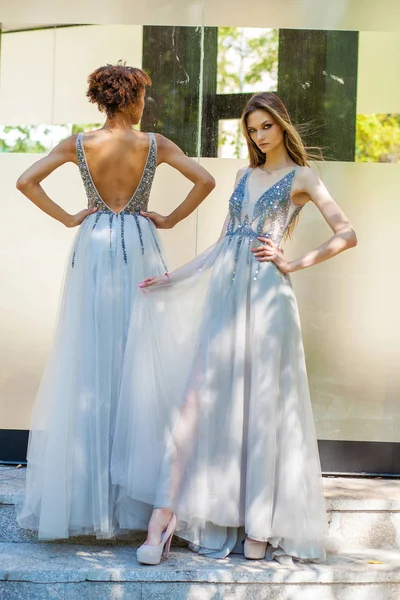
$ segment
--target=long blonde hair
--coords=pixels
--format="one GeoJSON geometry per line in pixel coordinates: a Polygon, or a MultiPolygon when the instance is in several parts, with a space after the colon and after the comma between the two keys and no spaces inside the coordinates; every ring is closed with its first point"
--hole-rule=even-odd
{"type": "MultiPolygon", "coordinates": [[[[263,110],[269,113],[281,127],[283,131],[285,147],[291,159],[299,166],[309,166],[309,160],[323,160],[322,154],[319,148],[312,148],[306,147],[299,132],[293,124],[285,105],[279,97],[274,92],[263,92],[252,96],[246,105],[242,114],[241,121],[242,131],[247,143],[249,155],[250,167],[254,168],[265,164],[266,160],[266,154],[261,151],[251,137],[248,131],[247,121],[250,114],[257,110],[263,110]]],[[[290,237],[297,222],[297,217],[289,227],[285,237],[290,237]]]]}

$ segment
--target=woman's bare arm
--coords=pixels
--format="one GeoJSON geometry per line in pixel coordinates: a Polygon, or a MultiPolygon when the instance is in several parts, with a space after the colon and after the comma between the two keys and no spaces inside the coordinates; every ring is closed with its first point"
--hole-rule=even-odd
{"type": "Polygon", "coordinates": [[[22,174],[17,180],[16,187],[30,200],[44,212],[61,223],[68,227],[74,227],[80,225],[85,218],[98,209],[85,209],[74,215],[68,213],[48,196],[40,184],[48,176],[59,167],[68,162],[76,162],[76,136],[72,136],[57,145],[48,155],[35,163],[22,174]]]}
{"type": "Polygon", "coordinates": [[[261,246],[252,251],[260,262],[273,261],[284,273],[291,273],[315,265],[331,258],[344,251],[357,245],[357,237],[352,226],[344,213],[332,198],[325,186],[310,168],[301,168],[296,176],[296,194],[306,194],[318,209],[333,232],[333,236],[317,248],[292,261],[286,261],[278,251],[276,245],[268,239],[260,237],[259,239],[264,242],[266,246],[261,246]]]}
{"type": "Polygon", "coordinates": [[[155,212],[142,212],[141,214],[151,219],[158,228],[171,228],[191,214],[209,194],[215,188],[215,181],[211,174],[194,160],[186,156],[180,148],[173,142],[162,136],[157,135],[159,162],[168,164],[172,167],[176,169],[189,180],[195,184],[183,202],[168,216],[162,216],[155,212]]]}

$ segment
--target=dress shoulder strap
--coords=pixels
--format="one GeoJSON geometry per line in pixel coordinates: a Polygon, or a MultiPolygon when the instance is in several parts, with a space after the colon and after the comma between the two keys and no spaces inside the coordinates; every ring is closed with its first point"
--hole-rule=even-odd
{"type": "Polygon", "coordinates": [[[149,143],[150,147],[149,148],[149,158],[152,157],[152,160],[150,160],[151,165],[154,169],[155,165],[157,156],[157,142],[155,133],[151,132],[148,132],[149,139],[149,143]]]}

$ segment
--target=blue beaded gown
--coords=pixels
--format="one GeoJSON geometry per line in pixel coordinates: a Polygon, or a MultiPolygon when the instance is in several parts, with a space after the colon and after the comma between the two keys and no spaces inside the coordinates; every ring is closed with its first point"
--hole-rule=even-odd
{"type": "MultiPolygon", "coordinates": [[[[67,265],[63,296],[52,346],[33,412],[28,453],[26,496],[17,509],[19,526],[38,530],[39,539],[57,539],[79,534],[93,534],[101,538],[111,537],[122,529],[119,516],[136,502],[125,497],[111,481],[110,463],[121,374],[132,307],[136,296],[140,292],[137,284],[150,272],[161,274],[167,271],[161,254],[157,231],[151,221],[140,215],[140,211],[147,210],[150,192],[156,168],[157,151],[155,134],[149,134],[149,148],[146,163],[139,185],[124,209],[117,214],[111,210],[101,198],[92,179],[86,160],[83,133],[77,137],[77,160],[90,208],[97,207],[98,211],[87,217],[77,232],[67,265]]],[[[146,528],[148,516],[138,510],[135,517],[124,518],[124,529],[146,528]]],[[[132,334],[140,344],[141,327],[132,334]]]]}
{"type": "Polygon", "coordinates": [[[230,199],[229,214],[218,242],[194,260],[171,274],[164,284],[146,289],[144,301],[134,314],[148,332],[139,352],[134,343],[135,319],[132,323],[121,389],[123,393],[119,407],[113,465],[114,476],[130,497],[157,507],[170,507],[179,518],[178,535],[189,541],[193,550],[218,558],[243,549],[244,531],[253,539],[269,542],[269,556],[288,555],[299,559],[324,560],[326,544],[326,520],[320,465],[308,385],[298,310],[290,279],[271,262],[259,263],[250,251],[261,234],[280,244],[287,229],[300,210],[291,200],[291,188],[297,169],[292,170],[258,196],[249,184],[254,170],[249,168],[241,176],[230,199]],[[155,397],[161,414],[169,415],[165,428],[153,414],[155,397]],[[160,445],[168,448],[160,465],[153,459],[160,445]],[[140,434],[124,436],[126,421],[140,434]],[[136,385],[141,371],[148,374],[139,391],[136,385]],[[127,404],[129,396],[138,400],[127,404]]]}

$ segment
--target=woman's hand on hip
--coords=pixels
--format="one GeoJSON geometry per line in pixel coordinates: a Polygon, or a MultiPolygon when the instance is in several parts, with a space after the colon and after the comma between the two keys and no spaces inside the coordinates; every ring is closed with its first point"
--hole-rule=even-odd
{"type": "Polygon", "coordinates": [[[284,257],[283,252],[273,241],[268,238],[260,237],[256,238],[263,243],[259,246],[251,250],[254,255],[259,262],[274,262],[279,269],[285,274],[290,272],[290,264],[284,257]]]}
{"type": "Polygon", "coordinates": [[[90,215],[94,213],[99,209],[96,208],[93,208],[89,209],[85,209],[73,215],[68,215],[68,216],[64,223],[65,226],[71,228],[81,225],[82,222],[90,215]]]}
{"type": "Polygon", "coordinates": [[[147,212],[145,211],[141,211],[140,213],[143,217],[147,218],[152,221],[155,226],[159,229],[167,229],[172,228],[172,224],[170,221],[169,216],[163,216],[156,212],[152,211],[147,212]]]}

